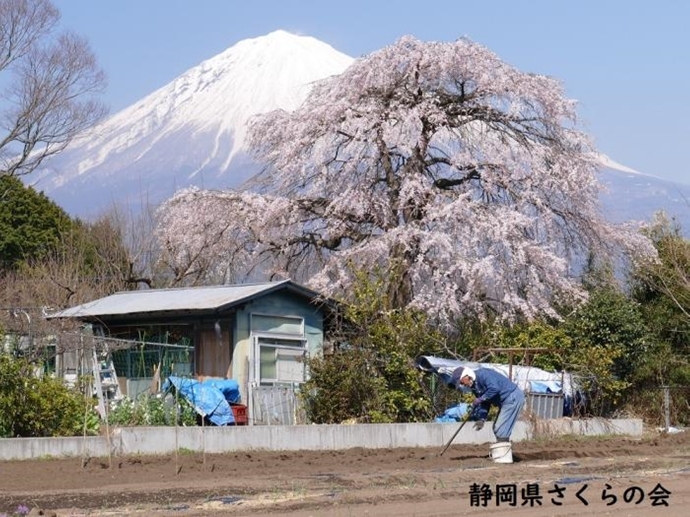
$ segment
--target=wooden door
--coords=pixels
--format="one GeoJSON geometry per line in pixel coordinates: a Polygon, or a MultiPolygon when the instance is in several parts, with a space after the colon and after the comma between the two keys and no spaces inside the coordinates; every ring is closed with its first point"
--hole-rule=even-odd
{"type": "Polygon", "coordinates": [[[212,328],[205,328],[200,331],[199,338],[199,344],[197,347],[196,374],[200,377],[210,377],[229,378],[231,375],[231,340],[230,332],[226,329],[221,331],[219,340],[219,334],[212,328]]]}

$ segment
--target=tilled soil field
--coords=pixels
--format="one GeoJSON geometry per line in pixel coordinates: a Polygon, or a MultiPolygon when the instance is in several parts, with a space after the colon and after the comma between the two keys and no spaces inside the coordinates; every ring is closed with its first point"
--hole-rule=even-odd
{"type": "Polygon", "coordinates": [[[655,516],[680,517],[690,513],[690,431],[673,434],[653,433],[640,439],[617,437],[570,437],[514,443],[512,465],[492,462],[487,445],[453,445],[440,457],[443,444],[436,448],[357,449],[314,452],[251,451],[222,454],[181,453],[165,456],[52,459],[0,462],[0,514],[15,512],[20,505],[38,516],[195,516],[252,515],[305,517],[310,516],[397,516],[503,515],[535,517],[557,515],[655,516]]]}

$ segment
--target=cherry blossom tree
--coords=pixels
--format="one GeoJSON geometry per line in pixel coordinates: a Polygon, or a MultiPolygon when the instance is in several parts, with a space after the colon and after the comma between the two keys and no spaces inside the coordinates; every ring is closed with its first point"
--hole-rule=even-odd
{"type": "Polygon", "coordinates": [[[396,306],[425,309],[439,323],[450,325],[459,317],[495,314],[505,318],[533,318],[540,315],[556,316],[554,307],[559,301],[585,298],[573,264],[580,258],[595,256],[613,260],[617,251],[653,252],[647,241],[635,231],[609,225],[599,212],[596,150],[587,135],[578,128],[575,102],[566,98],[559,82],[553,78],[519,71],[482,46],[463,38],[453,43],[427,43],[406,36],[394,44],[354,62],[344,73],[315,84],[305,103],[294,112],[276,111],[257,117],[250,126],[250,141],[259,162],[267,165],[250,188],[259,194],[194,192],[194,209],[189,203],[190,191],[182,192],[163,207],[167,220],[161,231],[171,248],[189,249],[187,258],[204,248],[206,254],[229,257],[225,250],[237,249],[236,231],[252,241],[246,258],[273,255],[273,272],[304,279],[314,288],[330,296],[346,296],[357,271],[389,270],[389,293],[396,306]],[[199,239],[210,239],[213,246],[201,246],[199,239]]]}
{"type": "Polygon", "coordinates": [[[156,236],[160,247],[158,268],[168,272],[167,286],[196,285],[211,283],[227,283],[241,281],[251,273],[257,260],[255,255],[262,225],[259,218],[270,211],[266,208],[268,198],[250,193],[207,191],[193,187],[182,190],[160,207],[156,214],[157,220],[156,236]]]}

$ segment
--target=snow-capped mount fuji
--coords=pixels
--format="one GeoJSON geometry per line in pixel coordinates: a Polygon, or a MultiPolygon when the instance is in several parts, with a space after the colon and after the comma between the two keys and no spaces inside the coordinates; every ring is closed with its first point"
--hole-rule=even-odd
{"type": "MultiPolygon", "coordinates": [[[[113,205],[124,205],[136,212],[146,205],[157,205],[181,188],[194,185],[203,188],[237,188],[260,168],[250,160],[245,144],[246,123],[252,116],[279,108],[293,110],[303,102],[313,82],[342,72],[355,60],[312,37],[294,35],[284,31],[275,31],[265,36],[241,41],[225,51],[203,62],[139,101],[112,116],[46,163],[44,168],[25,178],[26,182],[47,195],[72,215],[90,218],[113,205]]],[[[602,155],[600,180],[608,190],[601,197],[605,215],[614,222],[649,219],[655,211],[664,210],[679,220],[686,234],[690,231],[690,185],[673,183],[635,171],[602,155]]]]}
{"type": "Polygon", "coordinates": [[[241,41],[225,51],[189,70],[168,84],[109,118],[45,164],[44,168],[26,178],[27,183],[42,191],[72,215],[89,217],[114,204],[126,204],[136,207],[146,204],[158,204],[180,188],[193,185],[205,188],[224,188],[237,186],[257,171],[257,165],[251,162],[245,147],[246,123],[251,116],[280,108],[292,111],[303,102],[313,82],[340,73],[354,60],[313,37],[299,36],[279,30],[265,36],[241,41]]]}

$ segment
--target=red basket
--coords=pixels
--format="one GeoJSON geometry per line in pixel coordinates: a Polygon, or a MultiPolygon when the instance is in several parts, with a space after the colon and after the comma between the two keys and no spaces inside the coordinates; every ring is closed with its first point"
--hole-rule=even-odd
{"type": "Polygon", "coordinates": [[[248,421],[247,412],[247,406],[242,404],[230,404],[233,414],[235,421],[235,425],[247,425],[248,421]]]}

